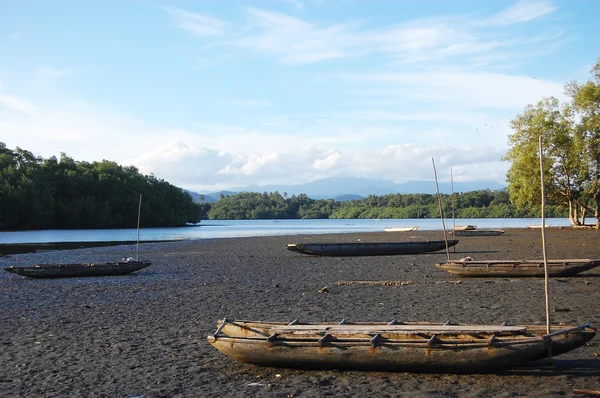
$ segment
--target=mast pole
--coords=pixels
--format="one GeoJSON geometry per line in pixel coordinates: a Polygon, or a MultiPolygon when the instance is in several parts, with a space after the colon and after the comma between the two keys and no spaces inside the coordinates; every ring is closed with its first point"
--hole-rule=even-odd
{"type": "Polygon", "coordinates": [[[545,277],[545,292],[546,314],[546,324],[547,332],[549,335],[551,331],[550,320],[549,297],[549,276],[547,260],[547,252],[545,230],[545,193],[544,172],[543,149],[543,138],[541,134],[539,137],[539,158],[540,164],[541,186],[541,218],[542,226],[541,230],[542,236],[542,243],[545,277]]]}
{"type": "Polygon", "coordinates": [[[136,261],[139,261],[139,249],[140,229],[140,223],[141,211],[142,197],[142,193],[140,193],[139,196],[138,216],[137,225],[137,238],[136,257],[136,261]]]}
{"type": "Polygon", "coordinates": [[[437,172],[436,170],[434,158],[432,158],[433,167],[437,193],[438,202],[442,224],[445,244],[446,248],[447,260],[449,261],[450,259],[448,243],[446,227],[444,217],[442,203],[437,176],[437,172]]]}

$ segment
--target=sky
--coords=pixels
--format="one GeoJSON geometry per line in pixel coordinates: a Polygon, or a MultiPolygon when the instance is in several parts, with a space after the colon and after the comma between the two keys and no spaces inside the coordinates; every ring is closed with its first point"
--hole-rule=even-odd
{"type": "Polygon", "coordinates": [[[509,164],[502,159],[509,147],[510,121],[530,105],[552,95],[565,101],[564,84],[570,81],[586,82],[600,55],[600,0],[515,1],[503,0],[247,0],[242,2],[223,0],[88,0],[0,0],[0,139],[10,150],[19,147],[44,158],[64,154],[78,161],[114,161],[192,191],[210,192],[252,185],[301,184],[328,177],[363,177],[394,181],[433,180],[433,158],[440,181],[460,181],[491,180],[505,184],[509,164]]]}

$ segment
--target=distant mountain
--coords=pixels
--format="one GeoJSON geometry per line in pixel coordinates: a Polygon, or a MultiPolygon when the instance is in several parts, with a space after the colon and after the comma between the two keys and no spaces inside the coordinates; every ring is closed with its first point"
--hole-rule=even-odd
{"type": "MultiPolygon", "coordinates": [[[[290,185],[280,185],[248,186],[232,189],[228,191],[223,191],[223,195],[231,195],[241,192],[279,192],[282,196],[285,192],[288,196],[304,194],[313,199],[333,199],[341,201],[365,198],[370,195],[382,195],[398,193],[405,194],[413,193],[436,194],[435,182],[418,180],[401,183],[395,183],[391,181],[376,179],[345,177],[334,177],[314,181],[306,184],[290,185]]],[[[454,182],[454,192],[465,192],[488,189],[493,190],[500,190],[507,187],[495,181],[478,180],[480,181],[454,182]]],[[[208,203],[219,199],[221,192],[206,192],[202,193],[208,203]]],[[[441,193],[451,194],[452,190],[452,184],[448,182],[439,183],[441,193]]]]}

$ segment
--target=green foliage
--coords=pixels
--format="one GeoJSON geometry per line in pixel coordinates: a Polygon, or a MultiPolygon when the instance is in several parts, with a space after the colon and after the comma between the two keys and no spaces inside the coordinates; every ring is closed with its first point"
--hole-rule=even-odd
{"type": "Polygon", "coordinates": [[[179,226],[200,221],[202,207],[194,202],[187,192],[153,176],[141,175],[134,166],[124,167],[110,161],[94,162],[76,161],[62,153],[59,161],[54,157],[43,159],[17,147],[14,151],[7,148],[4,143],[0,143],[0,230],[50,229],[136,228],[140,193],[143,197],[141,219],[141,227],[156,227],[179,226]]]}
{"type": "MultiPolygon", "coordinates": [[[[341,202],[330,200],[313,200],[304,195],[284,197],[276,193],[242,193],[234,195],[223,195],[220,200],[209,205],[205,216],[212,220],[249,219],[333,219],[436,218],[440,217],[437,195],[421,194],[394,194],[379,196],[372,195],[364,199],[341,202]]],[[[443,210],[446,217],[451,217],[453,208],[456,218],[540,217],[539,206],[531,209],[518,209],[509,202],[507,190],[495,191],[481,190],[454,194],[454,206],[451,195],[442,195],[443,210]]],[[[552,206],[547,211],[547,215],[553,217],[566,217],[566,209],[552,206]]]]}
{"type": "Polygon", "coordinates": [[[600,224],[600,59],[592,70],[593,79],[581,85],[574,82],[567,84],[566,91],[570,98],[569,103],[561,103],[555,98],[546,98],[534,105],[529,105],[522,114],[517,115],[510,123],[514,132],[509,136],[510,149],[505,159],[511,161],[511,166],[507,174],[510,197],[519,209],[525,208],[541,201],[539,150],[539,136],[543,137],[545,189],[547,203],[566,207],[572,224],[577,225],[585,223],[585,213],[592,213],[596,220],[596,227],[600,224]]]}

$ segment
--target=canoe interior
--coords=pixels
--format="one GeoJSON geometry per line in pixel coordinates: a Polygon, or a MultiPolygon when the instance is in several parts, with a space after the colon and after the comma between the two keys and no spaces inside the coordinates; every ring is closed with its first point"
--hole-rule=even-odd
{"type": "Polygon", "coordinates": [[[131,273],[147,267],[152,264],[148,261],[124,261],[120,262],[96,263],[60,264],[38,264],[33,266],[23,267],[17,267],[15,266],[4,268],[5,271],[23,276],[35,278],[50,278],[73,277],[99,276],[122,275],[131,273]]]}
{"type": "MultiPolygon", "coordinates": [[[[473,261],[452,260],[436,264],[436,267],[457,276],[470,277],[545,277],[544,260],[485,260],[473,261]]],[[[550,276],[572,276],[600,266],[600,260],[596,259],[558,259],[554,260],[548,260],[548,272],[550,276]]]]}
{"type": "MultiPolygon", "coordinates": [[[[299,252],[299,253],[326,256],[358,256],[415,254],[442,250],[446,248],[446,241],[441,240],[439,241],[416,241],[394,242],[382,242],[372,243],[364,242],[342,243],[307,243],[289,244],[286,246],[288,250],[299,252]]],[[[458,244],[459,240],[447,240],[447,247],[452,247],[458,244]]]]}
{"type": "Polygon", "coordinates": [[[207,339],[213,346],[231,358],[243,362],[266,366],[320,369],[349,369],[456,373],[468,372],[473,373],[504,370],[546,357],[550,346],[554,356],[570,351],[586,343],[595,336],[596,331],[588,325],[569,327],[564,326],[548,335],[544,326],[471,325],[463,324],[406,322],[376,323],[329,323],[323,324],[238,321],[224,320],[217,325],[217,332],[207,339]]]}

